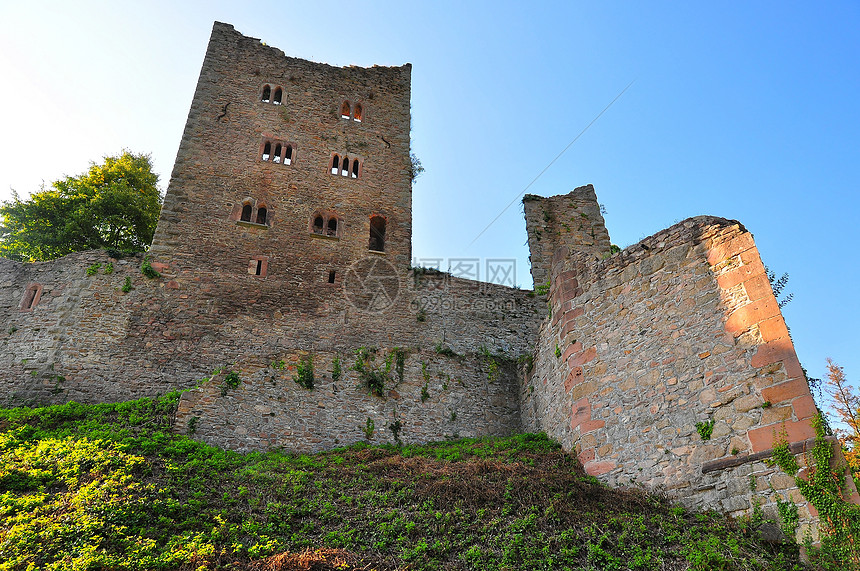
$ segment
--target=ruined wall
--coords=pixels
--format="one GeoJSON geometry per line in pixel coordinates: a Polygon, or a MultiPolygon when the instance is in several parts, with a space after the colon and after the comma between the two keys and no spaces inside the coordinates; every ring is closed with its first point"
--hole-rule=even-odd
{"type": "Polygon", "coordinates": [[[523,201],[530,254],[530,266],[535,288],[547,283],[550,277],[553,256],[560,247],[564,252],[571,250],[588,254],[590,258],[598,260],[610,254],[610,241],[593,186],[587,185],[577,188],[567,194],[548,197],[541,197],[534,195],[525,195],[523,201]]]}
{"type": "Polygon", "coordinates": [[[815,436],[810,421],[816,410],[752,238],[739,223],[717,218],[691,218],[597,263],[577,251],[554,258],[550,299],[552,314],[541,326],[534,375],[522,393],[523,423],[527,430],[545,430],[569,449],[576,451],[586,470],[612,485],[641,485],[666,492],[688,503],[737,515],[748,512],[757,497],[772,514],[776,496],[789,496],[800,505],[801,538],[815,518],[790,479],[762,463],[780,432],[792,443],[804,443],[815,436]],[[695,424],[713,422],[713,431],[707,441],[700,436],[695,424]]]}
{"type": "Polygon", "coordinates": [[[512,362],[482,355],[452,356],[439,354],[432,350],[407,350],[404,354],[403,378],[396,369],[396,354],[391,347],[377,349],[370,364],[377,372],[384,371],[388,359],[391,381],[383,394],[372,394],[354,367],[358,357],[354,354],[319,352],[313,354],[314,388],[308,391],[297,384],[297,364],[309,358],[307,353],[286,352],[275,362],[247,361],[232,369],[240,373],[241,385],[231,390],[224,385],[225,371],[215,376],[198,388],[183,395],[176,417],[177,427],[210,444],[243,451],[279,448],[304,452],[321,450],[362,441],[376,444],[400,440],[407,443],[425,442],[455,437],[504,436],[520,431],[518,383],[512,362]]]}

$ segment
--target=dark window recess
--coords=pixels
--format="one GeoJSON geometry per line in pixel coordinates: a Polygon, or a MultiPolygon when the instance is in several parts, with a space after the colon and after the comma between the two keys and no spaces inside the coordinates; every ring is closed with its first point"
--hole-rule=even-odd
{"type": "Polygon", "coordinates": [[[373,251],[382,252],[384,251],[386,226],[386,220],[381,216],[372,216],[370,222],[370,231],[369,250],[373,251]]]}
{"type": "Polygon", "coordinates": [[[286,148],[284,158],[284,164],[289,165],[292,163],[293,151],[293,149],[291,145],[287,145],[286,148]]]}
{"type": "Polygon", "coordinates": [[[260,224],[266,224],[267,214],[267,209],[264,207],[260,207],[258,208],[257,217],[257,223],[260,224]]]}
{"type": "Polygon", "coordinates": [[[240,220],[249,222],[251,221],[252,207],[250,204],[245,204],[242,209],[241,217],[240,220]]]}
{"type": "Polygon", "coordinates": [[[274,94],[272,100],[273,104],[280,105],[282,101],[282,89],[279,87],[275,89],[274,94]]]}
{"type": "Polygon", "coordinates": [[[269,85],[265,85],[262,92],[261,101],[269,103],[270,99],[271,89],[269,85]]]}
{"type": "Polygon", "coordinates": [[[348,101],[344,101],[341,107],[341,117],[344,119],[350,119],[351,117],[351,112],[350,105],[348,101]]]}
{"type": "Polygon", "coordinates": [[[281,157],[281,152],[282,148],[280,143],[279,143],[275,145],[274,155],[273,158],[273,162],[278,163],[280,163],[281,157]]]}
{"type": "Polygon", "coordinates": [[[266,142],[263,149],[262,158],[263,161],[268,161],[271,155],[271,144],[270,142],[266,142]]]}
{"type": "Polygon", "coordinates": [[[346,156],[344,156],[342,162],[341,176],[349,176],[349,158],[346,156]]]}
{"type": "Polygon", "coordinates": [[[328,219],[326,235],[331,236],[337,236],[337,219],[335,218],[328,219]]]}
{"type": "Polygon", "coordinates": [[[331,174],[336,175],[338,174],[339,168],[339,157],[338,155],[334,155],[332,159],[331,168],[331,174]]]}
{"type": "Polygon", "coordinates": [[[336,272],[334,271],[330,271],[328,275],[328,283],[332,284],[335,283],[336,272]]]}
{"type": "Polygon", "coordinates": [[[359,170],[359,161],[356,159],[353,160],[352,171],[352,178],[358,178],[359,170]]]}
{"type": "Polygon", "coordinates": [[[262,260],[256,260],[256,268],[255,275],[259,276],[262,272],[262,268],[263,262],[262,260]]]}
{"type": "Polygon", "coordinates": [[[324,220],[321,216],[317,216],[314,220],[313,229],[314,233],[321,234],[323,233],[324,220]]]}

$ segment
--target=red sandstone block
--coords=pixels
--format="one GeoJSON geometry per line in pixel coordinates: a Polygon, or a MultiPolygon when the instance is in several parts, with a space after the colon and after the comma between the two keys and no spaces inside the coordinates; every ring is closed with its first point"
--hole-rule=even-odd
{"type": "Polygon", "coordinates": [[[561,338],[564,339],[570,332],[574,330],[575,324],[573,319],[566,319],[563,323],[561,334],[561,338]]]}
{"type": "Polygon", "coordinates": [[[575,367],[568,375],[565,381],[565,391],[569,392],[571,388],[575,385],[580,383],[583,379],[583,371],[582,367],[575,367]]]}
{"type": "Polygon", "coordinates": [[[581,435],[604,427],[606,422],[602,420],[588,420],[580,425],[581,435]]]}
{"type": "Polygon", "coordinates": [[[714,265],[719,263],[729,258],[754,247],[754,242],[751,234],[747,232],[728,241],[714,246],[708,251],[707,258],[709,264],[714,265]]]}
{"type": "Polygon", "coordinates": [[[797,397],[806,396],[810,396],[809,388],[805,379],[801,378],[797,378],[766,388],[762,389],[762,395],[765,400],[775,404],[793,399],[797,397]]]}
{"type": "Polygon", "coordinates": [[[589,448],[580,452],[577,457],[581,464],[585,464],[594,460],[595,458],[595,451],[593,448],[589,448]]]}
{"type": "Polygon", "coordinates": [[[773,290],[769,281],[766,275],[762,274],[754,277],[744,282],[744,288],[747,294],[748,298],[752,301],[773,297],[773,290]]]}
{"type": "Polygon", "coordinates": [[[736,267],[724,273],[717,277],[717,282],[720,288],[725,289],[731,288],[755,276],[765,274],[764,266],[759,259],[758,261],[736,267]]]}
{"type": "Polygon", "coordinates": [[[726,331],[730,333],[736,337],[748,330],[754,325],[760,322],[779,315],[779,309],[776,301],[771,294],[770,298],[759,299],[748,304],[742,306],[732,313],[727,320],[725,327],[726,331]]]}
{"type": "Polygon", "coordinates": [[[804,374],[801,366],[796,354],[793,354],[783,359],[783,363],[785,367],[787,376],[788,378],[792,378],[799,377],[805,379],[805,375],[804,374]]]}
{"type": "Polygon", "coordinates": [[[571,423],[570,426],[572,430],[574,429],[584,422],[590,420],[591,416],[591,407],[588,398],[584,397],[572,405],[571,423]]]}
{"type": "Polygon", "coordinates": [[[568,364],[571,368],[582,365],[596,358],[596,347],[591,347],[583,351],[572,357],[568,360],[568,364]]]}
{"type": "Polygon", "coordinates": [[[159,272],[163,272],[169,268],[169,266],[167,263],[157,262],[151,262],[151,267],[157,271],[159,272]]]}
{"type": "Polygon", "coordinates": [[[789,443],[801,442],[814,437],[815,433],[809,420],[803,420],[799,421],[787,421],[780,423],[748,430],[748,434],[753,452],[757,452],[772,449],[775,443],[780,441],[785,437],[789,443]]]}
{"type": "Polygon", "coordinates": [[[584,467],[586,473],[592,476],[598,476],[606,473],[612,470],[616,467],[616,463],[612,461],[592,461],[585,464],[584,467]]]}
{"type": "Polygon", "coordinates": [[[753,247],[741,253],[740,257],[743,264],[754,264],[757,262],[761,265],[761,258],[756,246],[753,247]]]}
{"type": "Polygon", "coordinates": [[[759,327],[762,337],[765,342],[768,342],[783,338],[788,336],[788,330],[786,325],[782,316],[778,315],[769,319],[767,319],[759,323],[759,327]]]}
{"type": "Polygon", "coordinates": [[[575,307],[570,310],[565,312],[564,317],[567,320],[572,320],[584,314],[584,309],[581,307],[575,307]]]}
{"type": "Polygon", "coordinates": [[[577,341],[567,347],[562,356],[562,359],[566,361],[574,354],[582,350],[582,344],[577,341]]]}
{"type": "Polygon", "coordinates": [[[759,346],[756,353],[751,359],[751,366],[758,368],[791,358],[797,359],[791,340],[788,337],[769,342],[759,346]]]}
{"type": "Polygon", "coordinates": [[[802,396],[792,401],[792,408],[793,406],[795,416],[800,420],[810,418],[816,415],[818,411],[812,396],[802,396]]]}

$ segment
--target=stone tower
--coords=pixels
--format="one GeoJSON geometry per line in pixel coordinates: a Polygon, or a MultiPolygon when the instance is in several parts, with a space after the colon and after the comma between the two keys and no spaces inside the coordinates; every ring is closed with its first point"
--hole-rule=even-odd
{"type": "Polygon", "coordinates": [[[151,249],[157,267],[166,268],[174,286],[183,289],[193,281],[233,283],[238,287],[268,290],[284,296],[311,291],[322,297],[340,283],[345,270],[356,260],[377,256],[406,271],[411,254],[410,63],[400,67],[340,68],[284,56],[284,52],[238,33],[231,25],[215,22],[151,249]]]}

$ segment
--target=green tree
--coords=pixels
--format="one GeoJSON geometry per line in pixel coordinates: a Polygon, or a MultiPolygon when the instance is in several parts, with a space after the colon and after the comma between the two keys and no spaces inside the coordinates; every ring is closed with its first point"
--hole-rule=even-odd
{"type": "Polygon", "coordinates": [[[87,172],[75,177],[66,177],[31,195],[28,200],[21,200],[15,192],[11,200],[0,204],[0,256],[23,261],[43,261],[57,258],[76,251],[105,248],[128,251],[143,251],[151,243],[160,210],[162,197],[157,187],[158,177],[153,173],[150,156],[124,151],[121,155],[105,157],[102,164],[92,163],[87,172]]]}

